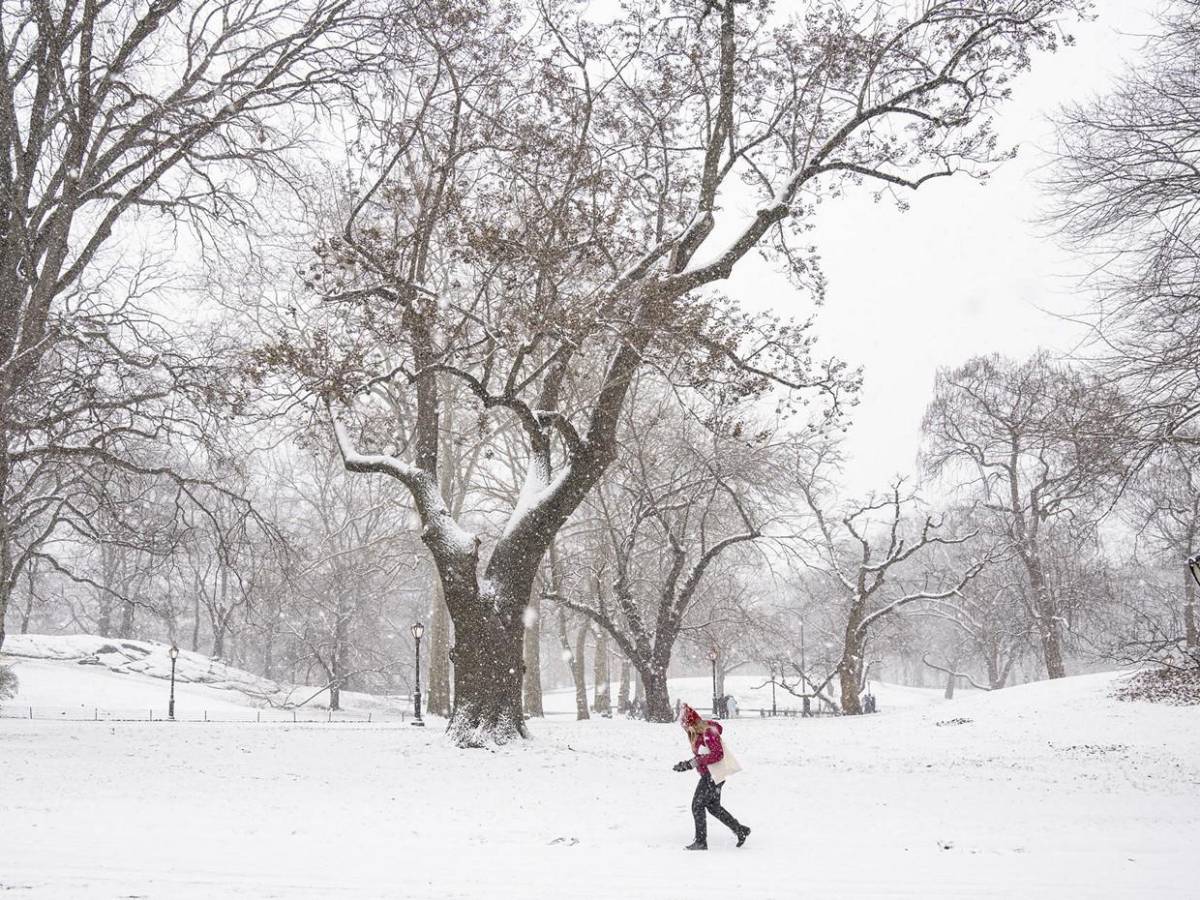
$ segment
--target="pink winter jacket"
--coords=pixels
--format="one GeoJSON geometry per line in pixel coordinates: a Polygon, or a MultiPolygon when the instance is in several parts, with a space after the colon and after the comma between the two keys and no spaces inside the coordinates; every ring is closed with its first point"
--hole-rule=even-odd
{"type": "Polygon", "coordinates": [[[724,752],[721,739],[722,727],[717,721],[709,721],[703,735],[692,744],[695,766],[701,774],[708,774],[709,766],[718,762],[723,758],[724,752]],[[701,746],[707,749],[706,753],[699,753],[701,746]]]}

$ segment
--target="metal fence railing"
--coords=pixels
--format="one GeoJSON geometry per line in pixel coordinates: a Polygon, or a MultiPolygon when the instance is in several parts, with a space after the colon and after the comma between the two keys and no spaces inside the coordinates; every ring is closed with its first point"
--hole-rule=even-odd
{"type": "Polygon", "coordinates": [[[773,710],[769,708],[761,708],[746,710],[747,714],[765,718],[776,717],[801,718],[837,716],[841,713],[836,709],[823,707],[819,708],[812,708],[808,711],[789,707],[773,710]]]}
{"type": "MultiPolygon", "coordinates": [[[[26,719],[47,721],[146,722],[168,721],[202,723],[291,723],[295,724],[338,723],[376,724],[403,723],[412,720],[412,713],[405,711],[335,711],[316,709],[247,708],[244,712],[232,710],[178,709],[172,721],[164,708],[106,708],[95,706],[57,707],[34,705],[15,705],[10,703],[0,707],[0,719],[26,719]]],[[[813,708],[807,713],[798,708],[759,708],[741,707],[735,719],[830,717],[840,715],[836,709],[813,708]]],[[[575,717],[575,711],[555,710],[544,713],[545,718],[575,717]]],[[[698,708],[698,712],[713,718],[712,708],[698,708]]],[[[616,718],[632,718],[626,713],[619,713],[616,718]]],[[[593,717],[604,718],[604,713],[592,712],[593,717]]]]}
{"type": "Polygon", "coordinates": [[[226,709],[216,710],[177,710],[172,721],[164,708],[145,708],[59,707],[6,704],[0,707],[0,719],[26,719],[35,720],[117,722],[155,722],[164,721],[212,723],[402,723],[412,718],[408,712],[372,711],[367,712],[268,708],[264,709],[248,709],[243,713],[226,709]]]}

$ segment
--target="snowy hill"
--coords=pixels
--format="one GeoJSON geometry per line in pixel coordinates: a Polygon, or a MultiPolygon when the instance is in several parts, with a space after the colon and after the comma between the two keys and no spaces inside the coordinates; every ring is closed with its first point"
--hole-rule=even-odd
{"type": "MultiPolygon", "coordinates": [[[[89,636],[11,635],[6,638],[0,661],[12,666],[20,678],[20,691],[0,712],[5,715],[71,718],[130,719],[164,718],[167,714],[171,664],[166,643],[89,636]]],[[[176,661],[176,719],[275,720],[328,719],[328,693],[317,687],[279,684],[197,653],[181,650],[176,661]]],[[[342,712],[332,714],[335,719],[364,719],[368,716],[407,716],[407,698],[384,698],[352,692],[341,692],[342,712]]]]}

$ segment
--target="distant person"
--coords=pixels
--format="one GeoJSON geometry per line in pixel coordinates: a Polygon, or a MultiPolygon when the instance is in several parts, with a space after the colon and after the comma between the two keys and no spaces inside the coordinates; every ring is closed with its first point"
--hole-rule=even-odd
{"type": "Polygon", "coordinates": [[[691,850],[707,850],[707,830],[706,811],[730,828],[737,840],[737,846],[742,847],[751,832],[750,828],[739,823],[721,804],[721,790],[726,777],[741,769],[731,754],[726,754],[721,737],[722,727],[718,722],[706,720],[687,704],[683,704],[679,720],[688,737],[693,756],[676,764],[673,769],[680,772],[695,768],[701,774],[691,804],[695,830],[695,841],[684,849],[691,850]]]}
{"type": "Polygon", "coordinates": [[[731,695],[726,698],[726,708],[727,716],[735,718],[739,715],[738,704],[735,697],[731,695]]]}

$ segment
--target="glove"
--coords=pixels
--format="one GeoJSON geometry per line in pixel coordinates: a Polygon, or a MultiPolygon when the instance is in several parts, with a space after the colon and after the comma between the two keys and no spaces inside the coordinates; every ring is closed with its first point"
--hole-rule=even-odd
{"type": "Polygon", "coordinates": [[[677,772],[683,772],[693,768],[693,760],[680,761],[674,765],[673,770],[677,772]]]}

